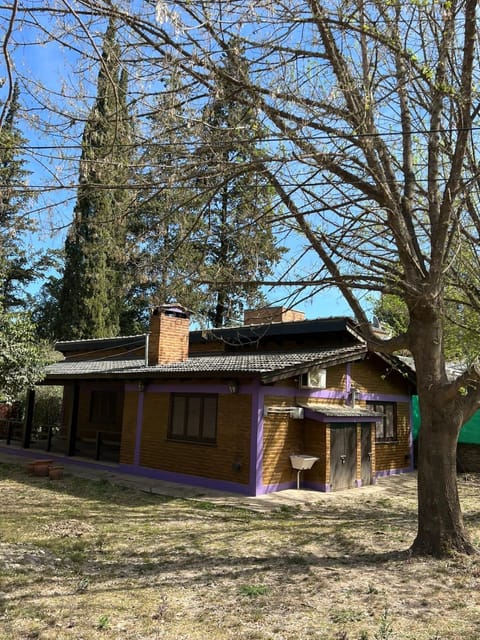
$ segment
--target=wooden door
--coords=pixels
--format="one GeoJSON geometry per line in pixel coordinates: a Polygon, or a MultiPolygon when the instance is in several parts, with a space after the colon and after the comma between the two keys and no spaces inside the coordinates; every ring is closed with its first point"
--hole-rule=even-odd
{"type": "Polygon", "coordinates": [[[370,423],[361,425],[361,474],[362,486],[368,485],[372,484],[372,464],[371,460],[372,454],[372,431],[370,423]]]}
{"type": "Polygon", "coordinates": [[[357,442],[356,425],[351,423],[336,423],[330,425],[330,477],[331,489],[336,490],[355,487],[357,460],[356,450],[357,448],[357,442]]]}

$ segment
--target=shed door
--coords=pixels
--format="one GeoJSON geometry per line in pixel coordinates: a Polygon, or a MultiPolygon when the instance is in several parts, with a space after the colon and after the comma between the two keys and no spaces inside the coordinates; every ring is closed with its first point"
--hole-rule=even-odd
{"type": "Polygon", "coordinates": [[[370,424],[361,424],[361,474],[362,486],[372,484],[372,466],[371,462],[372,448],[372,430],[370,424]]]}
{"type": "Polygon", "coordinates": [[[351,423],[338,423],[330,425],[330,436],[331,472],[330,477],[333,490],[351,488],[355,486],[356,474],[356,464],[357,460],[356,452],[357,442],[356,425],[351,423]]]}

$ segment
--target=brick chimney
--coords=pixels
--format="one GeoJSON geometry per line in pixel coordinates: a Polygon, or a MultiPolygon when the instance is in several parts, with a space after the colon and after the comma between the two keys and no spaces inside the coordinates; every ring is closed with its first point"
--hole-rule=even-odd
{"type": "Polygon", "coordinates": [[[282,307],[264,307],[259,309],[251,309],[244,312],[244,325],[265,324],[275,322],[291,322],[302,321],[306,318],[303,312],[282,307]]]}
{"type": "Polygon", "coordinates": [[[189,335],[190,315],[188,311],[180,305],[172,304],[156,307],[153,311],[150,322],[150,333],[148,343],[148,365],[153,366],[161,364],[166,364],[184,361],[188,358],[189,346],[189,335]]]}

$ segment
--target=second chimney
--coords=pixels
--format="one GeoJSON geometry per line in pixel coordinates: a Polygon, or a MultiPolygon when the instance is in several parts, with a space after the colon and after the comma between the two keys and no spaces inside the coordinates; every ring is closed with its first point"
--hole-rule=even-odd
{"type": "Polygon", "coordinates": [[[188,311],[180,305],[170,304],[157,307],[153,310],[150,323],[150,333],[148,343],[148,365],[152,366],[164,364],[169,364],[184,361],[188,359],[189,346],[189,335],[190,315],[188,311]]]}
{"type": "Polygon", "coordinates": [[[264,307],[259,309],[252,309],[244,311],[244,325],[264,324],[276,322],[295,322],[305,320],[305,315],[303,312],[282,307],[264,307]]]}

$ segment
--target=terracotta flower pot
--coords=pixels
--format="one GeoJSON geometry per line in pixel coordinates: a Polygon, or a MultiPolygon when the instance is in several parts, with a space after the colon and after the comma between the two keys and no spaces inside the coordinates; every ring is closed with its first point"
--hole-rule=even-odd
{"type": "Polygon", "coordinates": [[[44,477],[49,475],[49,468],[53,462],[52,460],[38,460],[33,463],[33,469],[34,475],[39,476],[44,476],[44,477]]]}
{"type": "Polygon", "coordinates": [[[64,468],[63,466],[50,466],[48,472],[49,478],[52,479],[59,479],[63,478],[64,468]]]}

